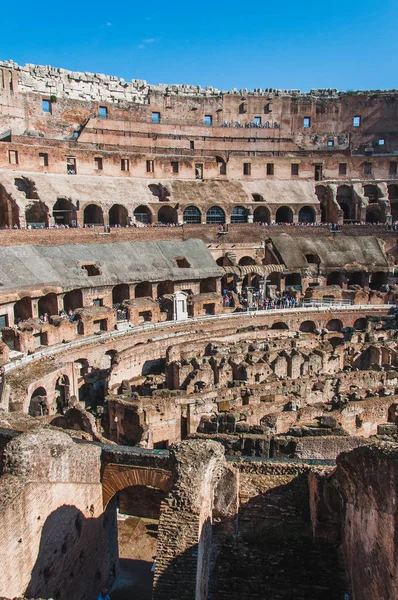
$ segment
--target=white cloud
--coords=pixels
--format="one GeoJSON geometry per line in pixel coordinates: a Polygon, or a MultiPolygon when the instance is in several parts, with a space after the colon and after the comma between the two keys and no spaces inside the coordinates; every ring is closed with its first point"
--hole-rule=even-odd
{"type": "Polygon", "coordinates": [[[147,45],[156,43],[160,41],[160,39],[158,38],[146,38],[148,39],[143,39],[139,45],[138,46],[139,49],[144,49],[147,45]]]}

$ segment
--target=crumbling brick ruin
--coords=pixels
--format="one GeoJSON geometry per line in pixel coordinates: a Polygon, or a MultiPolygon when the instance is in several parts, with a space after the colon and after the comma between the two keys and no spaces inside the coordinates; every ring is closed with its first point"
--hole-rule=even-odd
{"type": "Polygon", "coordinates": [[[341,93],[334,90],[220,90],[182,85],[150,85],[146,82],[0,61],[0,454],[0,599],[95,600],[103,587],[110,588],[112,600],[130,597],[158,600],[392,600],[397,598],[396,524],[398,417],[398,314],[397,310],[398,144],[397,90],[341,93]]]}

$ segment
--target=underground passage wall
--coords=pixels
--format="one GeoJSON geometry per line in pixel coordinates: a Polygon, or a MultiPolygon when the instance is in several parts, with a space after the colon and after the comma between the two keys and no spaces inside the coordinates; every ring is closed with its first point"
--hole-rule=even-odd
{"type": "Polygon", "coordinates": [[[100,448],[86,445],[81,449],[67,434],[46,429],[19,436],[8,444],[5,451],[5,473],[1,478],[0,515],[0,535],[2,562],[0,573],[0,596],[11,598],[24,595],[28,597],[84,600],[92,597],[115,576],[117,568],[117,530],[115,505],[109,506],[107,512],[103,513],[102,488],[100,481],[100,448]]]}

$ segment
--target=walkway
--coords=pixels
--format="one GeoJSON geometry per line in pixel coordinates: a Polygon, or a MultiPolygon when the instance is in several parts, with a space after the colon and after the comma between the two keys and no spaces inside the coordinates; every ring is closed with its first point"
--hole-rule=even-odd
{"type": "MultiPolygon", "coordinates": [[[[120,338],[135,333],[140,333],[168,329],[181,325],[191,325],[197,323],[209,322],[219,320],[226,320],[241,319],[250,316],[253,320],[269,315],[280,314],[281,316],[305,314],[306,313],[332,313],[340,310],[356,312],[366,311],[368,313],[384,311],[391,309],[393,305],[348,305],[340,303],[328,304],[324,304],[314,303],[314,304],[293,308],[262,310],[251,310],[235,313],[212,315],[190,318],[186,320],[161,322],[157,323],[148,323],[138,326],[130,327],[128,331],[117,331],[105,332],[99,335],[88,336],[63,344],[56,346],[52,346],[31,354],[7,364],[3,367],[5,372],[10,372],[35,360],[48,356],[53,356],[64,352],[70,349],[82,347],[93,342],[97,343],[104,340],[120,338]]],[[[152,338],[154,341],[185,334],[185,332],[170,332],[172,333],[152,338]]]]}

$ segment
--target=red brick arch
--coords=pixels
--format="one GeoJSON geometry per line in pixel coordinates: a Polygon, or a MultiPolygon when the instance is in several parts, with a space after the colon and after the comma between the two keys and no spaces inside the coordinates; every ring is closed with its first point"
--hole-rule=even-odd
{"type": "Polygon", "coordinates": [[[165,470],[154,468],[140,467],[125,465],[114,464],[110,463],[105,466],[102,476],[103,498],[104,509],[112,497],[118,492],[126,488],[134,486],[146,486],[160,490],[166,493],[170,491],[172,484],[172,477],[170,472],[165,470]]]}

